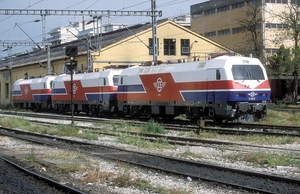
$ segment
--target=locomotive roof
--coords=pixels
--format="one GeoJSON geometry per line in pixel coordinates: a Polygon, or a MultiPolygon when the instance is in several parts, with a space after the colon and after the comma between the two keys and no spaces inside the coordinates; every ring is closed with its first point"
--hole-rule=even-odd
{"type": "Polygon", "coordinates": [[[124,70],[123,69],[122,75],[148,74],[158,73],[173,72],[179,72],[188,71],[199,70],[204,69],[202,70],[221,68],[229,68],[234,64],[244,65],[255,64],[259,65],[261,64],[259,60],[255,58],[244,57],[236,56],[222,56],[206,61],[199,61],[183,63],[169,64],[165,64],[157,66],[136,66],[128,68],[124,70]]]}
{"type": "Polygon", "coordinates": [[[43,82],[41,83],[46,82],[49,80],[53,80],[56,76],[44,76],[46,77],[36,78],[24,79],[20,79],[16,80],[15,85],[16,83],[21,84],[36,83],[43,82]]]}
{"type": "Polygon", "coordinates": [[[227,68],[229,65],[230,67],[233,65],[251,65],[255,64],[257,65],[261,65],[261,62],[256,58],[247,57],[235,56],[220,56],[222,57],[218,57],[212,60],[208,61],[207,69],[220,68],[227,68]]]}
{"type": "MultiPolygon", "coordinates": [[[[121,73],[122,70],[120,69],[108,69],[103,71],[97,72],[84,73],[78,74],[74,74],[73,76],[74,80],[78,80],[98,78],[104,78],[112,76],[116,74],[121,73]],[[114,73],[117,72],[119,73],[114,73]]],[[[62,75],[58,76],[54,79],[57,81],[62,80],[70,80],[71,78],[70,74],[64,74],[62,75]]]]}

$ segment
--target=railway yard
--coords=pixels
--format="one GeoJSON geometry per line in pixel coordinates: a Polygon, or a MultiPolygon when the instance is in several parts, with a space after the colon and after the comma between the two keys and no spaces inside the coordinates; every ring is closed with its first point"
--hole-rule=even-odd
{"type": "Polygon", "coordinates": [[[257,125],[213,126],[208,125],[199,130],[195,126],[182,122],[170,124],[165,122],[158,125],[164,128],[164,133],[148,133],[139,129],[149,125],[149,121],[136,121],[75,116],[74,126],[70,124],[70,116],[23,112],[11,112],[1,111],[1,124],[0,137],[1,157],[16,163],[20,167],[38,174],[38,178],[25,179],[34,175],[16,175],[17,171],[1,159],[0,193],[10,193],[11,189],[15,189],[13,193],[21,193],[25,191],[31,193],[39,193],[40,189],[50,193],[168,193],[172,194],[201,193],[300,193],[300,150],[299,129],[295,127],[270,126],[261,124],[257,125]],[[45,184],[38,185],[44,176],[49,186],[46,190],[42,188],[45,184]],[[20,122],[22,127],[13,125],[20,122]],[[56,181],[50,183],[49,179],[56,181]],[[57,191],[52,191],[53,187],[57,191]]]}

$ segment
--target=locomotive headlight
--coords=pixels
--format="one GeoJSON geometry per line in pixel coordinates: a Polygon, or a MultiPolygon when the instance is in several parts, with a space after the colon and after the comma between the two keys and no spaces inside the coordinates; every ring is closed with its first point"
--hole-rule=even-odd
{"type": "Polygon", "coordinates": [[[244,93],[238,93],[234,96],[239,97],[246,97],[246,94],[244,93]]]}
{"type": "Polygon", "coordinates": [[[267,97],[267,93],[260,93],[259,96],[266,97],[267,97]]]}

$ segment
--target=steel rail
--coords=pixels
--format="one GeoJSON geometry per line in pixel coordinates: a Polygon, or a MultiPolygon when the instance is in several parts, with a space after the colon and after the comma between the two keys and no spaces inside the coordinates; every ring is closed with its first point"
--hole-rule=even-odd
{"type": "MultiPolygon", "coordinates": [[[[39,180],[44,182],[48,185],[66,193],[79,194],[85,194],[85,192],[80,191],[74,188],[72,188],[66,185],[64,185],[56,181],[46,177],[40,174],[34,172],[22,167],[19,165],[5,158],[0,156],[0,159],[11,165],[21,171],[39,180]]],[[[26,192],[25,190],[24,192],[26,192]]]]}

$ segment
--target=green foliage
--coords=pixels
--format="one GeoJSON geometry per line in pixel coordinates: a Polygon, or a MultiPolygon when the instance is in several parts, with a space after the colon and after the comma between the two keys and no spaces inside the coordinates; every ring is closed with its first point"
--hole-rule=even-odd
{"type": "MultiPolygon", "coordinates": [[[[284,61],[280,60],[276,61],[278,62],[277,66],[283,65],[286,72],[283,72],[292,77],[291,81],[293,90],[292,95],[292,104],[296,104],[297,100],[298,88],[299,73],[300,67],[300,51],[299,47],[300,35],[299,27],[300,19],[299,15],[300,9],[299,3],[295,4],[287,4],[287,7],[282,12],[278,13],[273,12],[272,15],[274,18],[278,18],[279,22],[284,25],[283,29],[275,31],[277,32],[273,41],[276,45],[280,45],[285,44],[289,42],[293,43],[288,50],[284,51],[288,53],[280,53],[279,60],[281,56],[286,56],[284,61]]],[[[275,61],[271,61],[272,64],[275,61]]],[[[277,69],[278,72],[281,69],[277,69]]],[[[283,51],[284,49],[278,50],[283,51]]]]}
{"type": "Polygon", "coordinates": [[[119,173],[116,178],[113,179],[113,182],[118,186],[125,187],[129,187],[133,186],[141,190],[145,190],[151,193],[164,194],[187,194],[191,192],[187,191],[186,191],[180,188],[175,188],[169,189],[163,186],[157,185],[158,186],[153,186],[149,180],[145,180],[138,178],[134,178],[131,174],[131,170],[129,166],[125,166],[119,173]]]}
{"type": "Polygon", "coordinates": [[[141,190],[146,190],[152,192],[150,193],[165,194],[188,194],[191,192],[181,189],[172,188],[174,189],[168,189],[163,186],[155,186],[151,185],[150,181],[146,180],[144,180],[138,179],[134,185],[137,188],[141,190]]]}
{"type": "Polygon", "coordinates": [[[81,170],[81,164],[79,163],[64,163],[60,164],[57,164],[53,167],[55,168],[62,172],[62,173],[77,172],[81,170]]]}
{"type": "Polygon", "coordinates": [[[1,117],[1,118],[0,122],[1,126],[6,127],[17,128],[22,129],[26,129],[31,126],[31,122],[30,121],[23,118],[4,117],[1,117]]]}
{"type": "Polygon", "coordinates": [[[50,127],[46,126],[42,126],[36,125],[31,124],[30,120],[27,120],[23,118],[4,117],[0,117],[0,125],[4,127],[17,128],[34,132],[45,134],[57,135],[62,136],[69,136],[81,138],[89,140],[96,140],[98,139],[98,135],[93,133],[91,130],[81,130],[80,127],[73,125],[65,125],[61,124],[57,125],[57,127],[50,126],[50,127]]]}
{"type": "Polygon", "coordinates": [[[260,152],[248,152],[250,153],[236,154],[232,154],[225,156],[225,157],[230,159],[234,161],[245,161],[252,164],[253,165],[259,165],[264,167],[269,166],[290,166],[299,167],[300,165],[300,161],[296,158],[294,154],[290,153],[291,154],[279,154],[260,152]]]}
{"type": "Polygon", "coordinates": [[[132,181],[130,180],[132,180],[131,171],[129,167],[127,165],[123,170],[123,172],[120,172],[118,180],[119,180],[118,183],[119,181],[119,186],[127,187],[131,185],[132,185],[132,181]]]}
{"type": "Polygon", "coordinates": [[[262,3],[258,2],[252,4],[248,6],[245,12],[245,17],[238,18],[237,21],[238,25],[238,29],[237,33],[243,33],[244,37],[243,41],[239,43],[236,44],[234,50],[246,56],[250,53],[252,53],[254,57],[259,58],[261,61],[263,57],[263,32],[256,26],[260,26],[263,21],[263,19],[261,13],[261,4],[262,3]]]}
{"type": "Polygon", "coordinates": [[[34,152],[34,150],[32,147],[31,152],[28,157],[27,160],[27,161],[32,163],[37,161],[37,159],[34,152]]]}
{"type": "Polygon", "coordinates": [[[164,128],[153,120],[152,119],[143,127],[142,132],[145,133],[150,133],[161,134],[165,133],[164,128]]]}
{"type": "Polygon", "coordinates": [[[155,148],[159,149],[163,148],[167,148],[170,146],[166,140],[162,139],[158,139],[153,142],[149,141],[151,140],[144,139],[139,136],[135,136],[123,133],[118,133],[116,141],[118,142],[127,144],[139,147],[146,148],[155,149],[155,148]]]}
{"type": "Polygon", "coordinates": [[[94,134],[92,131],[88,130],[84,130],[83,132],[78,134],[80,138],[86,139],[89,140],[98,140],[98,135],[94,134]]]}
{"type": "Polygon", "coordinates": [[[65,151],[54,153],[47,154],[46,153],[45,158],[56,159],[70,159],[68,160],[78,158],[84,158],[79,149],[77,152],[71,151],[65,151]]]}
{"type": "Polygon", "coordinates": [[[185,152],[180,155],[184,157],[190,156],[193,156],[195,154],[191,152],[189,147],[188,146],[185,152]]]}
{"type": "Polygon", "coordinates": [[[226,148],[222,146],[218,148],[221,152],[222,154],[223,157],[225,150],[226,152],[226,148]]]}
{"type": "Polygon", "coordinates": [[[281,45],[279,49],[276,54],[277,55],[271,55],[268,59],[268,61],[269,65],[267,66],[266,67],[272,75],[277,76],[279,76],[285,73],[288,75],[291,73],[291,67],[292,63],[291,58],[291,51],[289,48],[285,48],[284,45],[281,45]]]}

